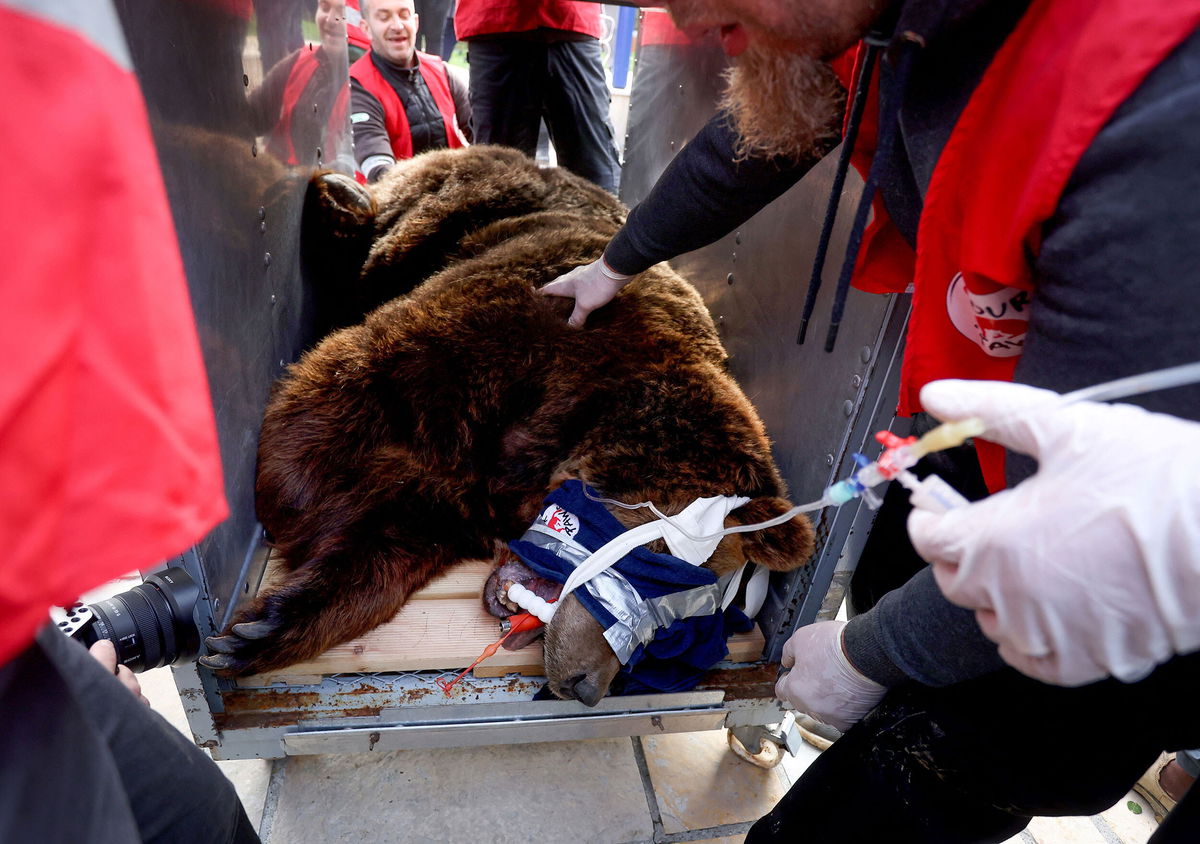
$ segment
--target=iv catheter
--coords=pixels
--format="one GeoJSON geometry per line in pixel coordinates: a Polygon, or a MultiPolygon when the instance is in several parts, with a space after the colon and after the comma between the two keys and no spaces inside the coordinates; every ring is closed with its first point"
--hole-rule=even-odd
{"type": "MultiPolygon", "coordinates": [[[[822,500],[838,506],[860,496],[871,509],[877,509],[881,502],[872,487],[895,479],[911,492],[913,506],[941,513],[969,502],[937,475],[930,475],[921,480],[908,471],[919,459],[930,453],[961,445],[966,439],[986,434],[984,422],[976,417],[963,420],[943,423],[918,439],[911,437],[902,439],[887,431],[879,431],[875,436],[885,449],[876,461],[869,461],[861,454],[853,455],[860,468],[847,478],[827,488],[822,500]]],[[[1119,379],[1064,394],[1054,408],[1083,401],[1108,401],[1189,384],[1200,381],[1200,361],[1119,379]]]]}

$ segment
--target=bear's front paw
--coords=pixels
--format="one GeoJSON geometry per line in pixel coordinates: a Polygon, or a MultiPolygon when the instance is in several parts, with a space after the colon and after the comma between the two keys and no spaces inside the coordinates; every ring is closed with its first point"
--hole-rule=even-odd
{"type": "Polygon", "coordinates": [[[205,645],[209,653],[198,659],[201,664],[220,673],[231,676],[255,673],[280,661],[271,653],[279,647],[279,639],[272,639],[272,634],[278,633],[283,623],[277,620],[259,619],[232,624],[229,629],[220,635],[206,638],[205,645]]]}

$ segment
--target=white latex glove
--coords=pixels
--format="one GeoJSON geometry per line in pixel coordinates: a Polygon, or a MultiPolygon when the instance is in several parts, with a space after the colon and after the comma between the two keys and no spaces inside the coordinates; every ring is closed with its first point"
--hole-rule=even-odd
{"type": "Polygon", "coordinates": [[[870,711],[884,696],[887,688],[860,673],[849,661],[844,652],[841,635],[846,623],[841,621],[820,621],[800,628],[785,643],[781,660],[783,667],[791,669],[778,680],[775,689],[776,697],[791,704],[794,708],[844,732],[870,711]]]}
{"type": "Polygon", "coordinates": [[[1174,654],[1200,650],[1200,461],[1196,450],[1200,425],[1127,405],[1063,404],[1054,392],[998,382],[941,381],[927,385],[920,394],[924,407],[942,420],[958,420],[977,415],[987,424],[986,438],[1039,459],[1039,471],[1014,488],[941,515],[914,509],[907,526],[916,550],[934,565],[934,577],[949,600],[974,611],[984,634],[999,644],[1001,658],[1027,675],[1058,685],[1081,685],[1111,675],[1128,682],[1140,679],[1174,654]]]}
{"type": "Polygon", "coordinates": [[[576,327],[582,327],[590,313],[611,301],[617,293],[632,277],[615,271],[600,258],[590,264],[577,267],[541,288],[540,292],[547,295],[575,298],[575,307],[567,323],[576,327]]]}

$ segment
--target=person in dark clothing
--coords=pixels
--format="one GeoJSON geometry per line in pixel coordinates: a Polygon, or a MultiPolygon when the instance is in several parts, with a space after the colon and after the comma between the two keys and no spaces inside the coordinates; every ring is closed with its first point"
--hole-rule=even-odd
{"type": "Polygon", "coordinates": [[[302,22],[306,14],[311,14],[311,5],[305,0],[254,0],[253,6],[256,19],[260,54],[264,67],[271,68],[304,45],[302,22]]]}
{"type": "MultiPolygon", "coordinates": [[[[877,45],[879,130],[864,195],[888,228],[847,255],[845,277],[868,290],[916,288],[901,398],[906,413],[919,411],[923,383],[948,376],[1014,381],[1063,393],[1101,381],[1199,359],[1200,342],[1181,314],[1194,310],[1193,268],[1200,259],[1200,238],[1183,234],[1200,217],[1200,175],[1191,164],[1200,154],[1200,3],[953,0],[870,2],[717,3],[684,0],[667,4],[685,29],[717,29],[744,80],[783,54],[831,62],[864,34],[877,45]],[[1004,253],[1013,277],[966,271],[988,249],[1004,253]],[[1067,95],[1040,106],[1053,78],[1066,88],[1088,78],[1087,107],[1067,95]],[[1038,214],[1024,221],[1007,184],[1039,196],[1038,214]],[[966,327],[956,322],[955,297],[980,308],[966,327]],[[1137,32],[1139,58],[1097,46],[1132,43],[1137,32]],[[877,283],[866,270],[893,269],[893,285],[877,283]],[[984,319],[991,303],[1016,319],[984,319]],[[969,225],[984,218],[994,225],[970,238],[969,225]],[[881,264],[874,248],[889,249],[896,259],[881,264]],[[928,267],[945,265],[945,277],[930,277],[928,267]],[[1071,139],[1054,133],[1072,125],[1071,139]]],[[[1181,644],[1131,672],[1101,660],[1109,680],[1090,672],[1080,688],[1039,682],[1010,668],[1066,684],[1072,677],[1048,671],[1043,654],[1013,654],[984,634],[970,601],[950,602],[927,566],[848,622],[823,622],[797,631],[791,655],[796,664],[779,691],[799,698],[812,713],[849,729],[752,831],[748,841],[776,840],[802,829],[815,841],[999,841],[1020,831],[1032,815],[1097,812],[1120,797],[1162,750],[1195,747],[1200,731],[1184,690],[1200,678],[1200,654],[1181,644]],[[1115,746],[1094,740],[1115,722],[1139,724],[1115,746]],[[1011,723],[1034,729],[1034,742],[1010,742],[1011,723]]],[[[793,185],[830,148],[841,117],[813,113],[829,72],[809,67],[804,115],[794,116],[783,101],[773,110],[733,89],[721,112],[683,149],[598,260],[551,283],[543,292],[575,297],[575,326],[646,267],[721,238],[793,185]],[[770,122],[803,125],[793,137],[774,132],[770,122]]],[[[978,463],[968,455],[964,477],[981,473],[991,492],[1039,476],[1033,459],[977,441],[978,463]]],[[[1138,397],[1135,404],[1183,419],[1200,420],[1200,389],[1188,387],[1138,397]]],[[[1192,792],[1161,827],[1155,841],[1191,841],[1200,827],[1200,800],[1192,792]]],[[[903,527],[908,505],[899,495],[887,523],[898,527],[871,550],[885,563],[899,544],[912,549],[903,527]]],[[[1031,608],[1041,607],[1036,580],[1015,590],[1031,608]]],[[[1037,561],[1049,569],[1077,564],[1070,556],[1037,561]]],[[[1119,563],[1137,571],[1137,553],[1119,563]]],[[[781,87],[794,100],[800,82],[781,87]]]]}
{"type": "Polygon", "coordinates": [[[420,0],[414,4],[417,16],[424,22],[418,30],[417,41],[417,47],[423,52],[439,55],[444,59],[449,59],[448,55],[443,55],[444,32],[451,10],[451,0],[420,0]]]}
{"type": "Polygon", "coordinates": [[[454,23],[458,38],[468,43],[474,141],[515,147],[533,158],[537,151],[539,124],[544,121],[555,149],[558,164],[616,194],[620,180],[620,163],[609,113],[610,96],[600,50],[600,8],[596,3],[549,0],[539,3],[491,3],[486,0],[459,0],[454,23]]]}
{"type": "Polygon", "coordinates": [[[372,50],[351,66],[351,121],[353,126],[355,154],[360,171],[373,183],[397,162],[430,149],[462,147],[470,138],[469,127],[471,111],[466,85],[457,72],[437,56],[415,50],[419,21],[412,0],[365,0],[362,4],[363,18],[371,36],[372,50]]]}

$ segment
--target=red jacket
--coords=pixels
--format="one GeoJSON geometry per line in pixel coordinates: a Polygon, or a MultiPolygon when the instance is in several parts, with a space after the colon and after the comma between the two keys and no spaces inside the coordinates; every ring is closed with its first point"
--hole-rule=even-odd
{"type": "Polygon", "coordinates": [[[579,33],[599,38],[601,34],[600,9],[596,3],[567,0],[541,0],[537,3],[526,0],[459,0],[455,14],[455,31],[459,41],[482,35],[523,32],[541,28],[547,28],[579,33]]]}
{"type": "MultiPolygon", "coordinates": [[[[875,200],[875,221],[867,232],[855,271],[855,286],[873,292],[901,291],[913,282],[914,298],[901,379],[900,412],[908,414],[920,409],[919,390],[926,383],[941,378],[1010,380],[1024,343],[1030,303],[1036,298],[1032,268],[1039,249],[1041,228],[1053,214],[1074,167],[1102,127],[1142,80],[1200,24],[1200,0],[1148,3],[1143,0],[1034,0],[987,70],[955,126],[932,174],[919,227],[915,253],[888,218],[880,199],[875,200]]],[[[1003,450],[989,443],[978,444],[985,478],[993,491],[1004,486],[1003,450]]],[[[854,161],[864,175],[870,161],[872,112],[867,111],[854,161]]]]}
{"type": "Polygon", "coordinates": [[[0,203],[0,230],[21,234],[7,239],[0,282],[0,517],[0,665],[26,646],[48,618],[49,605],[72,603],[82,592],[136,568],[148,568],[187,549],[226,514],[213,411],[179,251],[142,97],[133,73],[76,30],[0,5],[0,28],[21,35],[0,51],[0,78],[5,84],[6,106],[0,113],[0,143],[12,192],[21,201],[0,203]]]}
{"type": "MultiPolygon", "coordinates": [[[[397,93],[374,65],[371,53],[366,53],[350,67],[350,76],[380,101],[384,110],[386,127],[396,160],[411,158],[413,154],[412,138],[406,112],[397,93]]],[[[445,64],[439,57],[416,51],[419,61],[419,70],[444,121],[448,146],[453,149],[465,146],[465,142],[456,124],[454,103],[450,89],[445,64]]]]}

